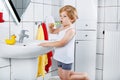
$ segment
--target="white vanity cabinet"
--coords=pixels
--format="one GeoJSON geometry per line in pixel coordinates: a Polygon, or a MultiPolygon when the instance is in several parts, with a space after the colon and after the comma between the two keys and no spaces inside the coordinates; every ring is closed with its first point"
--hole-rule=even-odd
{"type": "Polygon", "coordinates": [[[91,30],[87,31],[76,30],[76,39],[77,41],[82,40],[82,41],[85,40],[89,41],[94,40],[96,40],[96,31],[91,31],[93,30],[89,31],[91,30]]]}
{"type": "Polygon", "coordinates": [[[74,68],[76,72],[87,72],[90,79],[91,80],[95,80],[96,65],[96,30],[94,29],[89,30],[85,29],[83,30],[76,30],[76,34],[75,49],[75,61],[74,68]]]}
{"type": "Polygon", "coordinates": [[[6,59],[0,58],[0,80],[10,80],[10,66],[9,59],[6,59]]]}
{"type": "Polygon", "coordinates": [[[0,80],[10,80],[10,66],[6,67],[0,68],[0,80]]]}
{"type": "Polygon", "coordinates": [[[37,58],[21,59],[23,58],[19,59],[11,59],[11,80],[35,80],[36,79],[37,67],[37,58]]]}
{"type": "Polygon", "coordinates": [[[95,80],[95,67],[96,63],[95,65],[96,61],[96,45],[95,41],[76,41],[75,57],[75,71],[78,72],[87,72],[89,77],[90,77],[90,80],[95,80]]]}
{"type": "Polygon", "coordinates": [[[97,0],[76,0],[76,7],[78,12],[78,16],[79,18],[76,22],[76,34],[75,49],[75,63],[74,68],[76,72],[87,72],[90,79],[91,80],[95,80],[96,64],[96,41],[97,37],[96,39],[97,31],[96,33],[97,29],[97,0]]]}
{"type": "Polygon", "coordinates": [[[95,20],[90,20],[92,21],[88,20],[84,20],[78,19],[76,22],[76,27],[77,25],[76,29],[79,30],[89,30],[87,31],[91,30],[89,31],[93,30],[96,30],[96,26],[97,24],[95,20]]]}
{"type": "Polygon", "coordinates": [[[5,66],[10,66],[10,62],[9,59],[1,58],[0,59],[0,68],[7,67],[5,66]]]}

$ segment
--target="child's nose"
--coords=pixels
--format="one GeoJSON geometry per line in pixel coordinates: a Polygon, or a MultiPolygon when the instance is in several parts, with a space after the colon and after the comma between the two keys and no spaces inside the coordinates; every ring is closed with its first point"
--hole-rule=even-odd
{"type": "Polygon", "coordinates": [[[59,19],[62,20],[62,17],[59,19]]]}
{"type": "Polygon", "coordinates": [[[60,21],[62,21],[62,18],[60,18],[60,21]]]}

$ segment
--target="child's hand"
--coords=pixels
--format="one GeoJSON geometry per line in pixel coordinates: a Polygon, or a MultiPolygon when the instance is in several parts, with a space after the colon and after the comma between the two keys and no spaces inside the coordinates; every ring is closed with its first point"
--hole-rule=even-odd
{"type": "Polygon", "coordinates": [[[54,30],[54,23],[49,23],[49,25],[48,23],[49,31],[51,34],[54,30]]]}
{"type": "Polygon", "coordinates": [[[37,45],[39,46],[43,46],[43,47],[47,46],[47,43],[41,43],[37,45]]]}
{"type": "Polygon", "coordinates": [[[48,24],[49,28],[54,28],[54,23],[50,23],[48,24]]]}

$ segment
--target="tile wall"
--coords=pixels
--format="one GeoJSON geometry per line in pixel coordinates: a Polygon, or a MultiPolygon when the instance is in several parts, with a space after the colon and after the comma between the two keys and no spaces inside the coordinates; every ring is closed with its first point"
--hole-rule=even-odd
{"type": "Polygon", "coordinates": [[[96,67],[96,80],[103,80],[103,73],[104,69],[103,65],[104,61],[104,36],[103,32],[104,33],[103,31],[107,30],[116,31],[120,30],[120,26],[119,28],[120,23],[120,19],[119,15],[120,17],[119,11],[120,13],[120,0],[98,0],[98,19],[97,23],[98,21],[97,34],[97,51],[96,55],[97,53],[97,59],[96,57],[97,62],[96,67]]]}

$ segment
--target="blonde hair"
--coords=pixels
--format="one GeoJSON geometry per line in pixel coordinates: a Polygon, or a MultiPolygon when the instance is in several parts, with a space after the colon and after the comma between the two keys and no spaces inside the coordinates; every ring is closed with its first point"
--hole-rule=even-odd
{"type": "Polygon", "coordinates": [[[59,10],[59,13],[61,13],[65,11],[70,19],[74,21],[71,22],[73,23],[77,20],[75,19],[79,19],[78,18],[76,7],[75,9],[74,7],[70,5],[67,5],[63,7],[59,10]]]}

